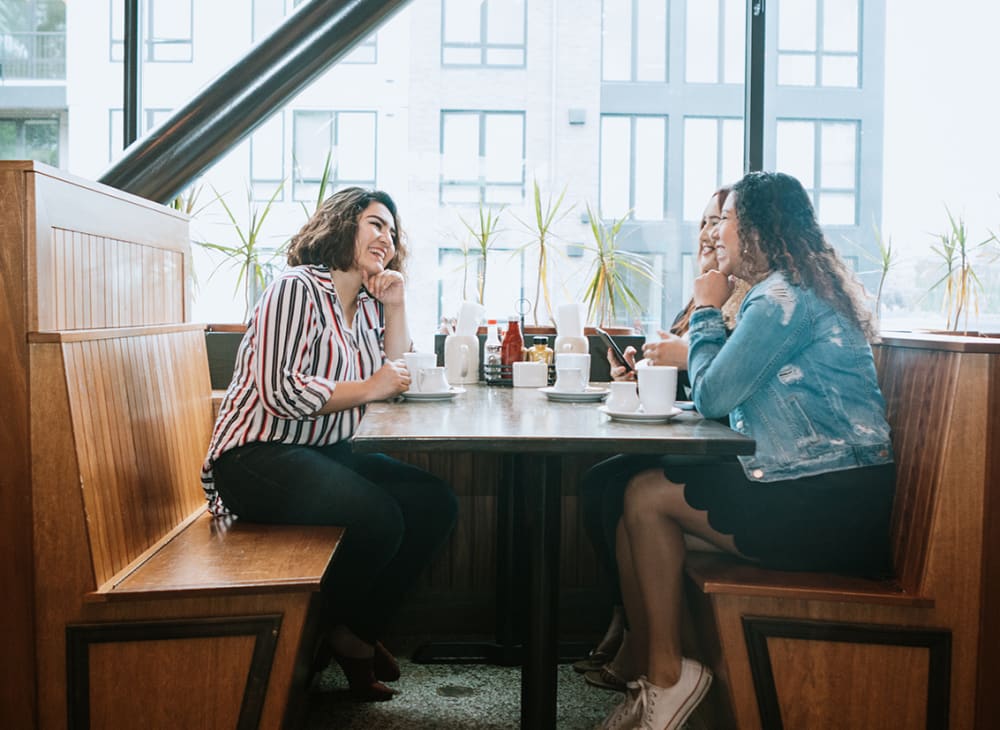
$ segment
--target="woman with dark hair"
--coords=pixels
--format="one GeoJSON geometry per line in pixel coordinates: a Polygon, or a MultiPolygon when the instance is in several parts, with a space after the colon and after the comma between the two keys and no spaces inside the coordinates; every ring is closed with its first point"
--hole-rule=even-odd
{"type": "MultiPolygon", "coordinates": [[[[582,673],[589,684],[607,689],[624,691],[630,663],[623,652],[619,653],[626,631],[614,550],[616,529],[623,510],[624,491],[628,480],[637,473],[659,462],[659,458],[633,455],[619,455],[606,460],[589,470],[580,485],[579,494],[584,527],[598,557],[612,603],[612,617],[604,636],[586,658],[574,663],[574,669],[582,673]]],[[[687,337],[690,318],[695,306],[693,297],[677,315],[668,332],[659,331],[660,340],[645,343],[642,348],[642,356],[655,365],[669,365],[678,367],[677,399],[688,400],[690,385],[687,375],[687,337]]],[[[710,237],[719,221],[722,208],[731,190],[730,186],[723,186],[714,193],[707,203],[700,221],[698,239],[698,274],[718,268],[714,241],[710,237]]],[[[736,314],[748,288],[744,281],[736,279],[732,294],[723,306],[723,316],[728,332],[736,326],[736,314]]],[[[609,349],[608,355],[611,377],[616,380],[635,380],[635,373],[616,363],[609,349]]],[[[637,352],[631,345],[623,354],[634,369],[637,352]]]]}
{"type": "Polygon", "coordinates": [[[688,367],[695,405],[706,418],[728,414],[733,428],[757,440],[756,453],[733,461],[684,466],[668,464],[643,471],[630,479],[616,536],[616,556],[630,631],[628,641],[637,676],[629,686],[625,699],[606,719],[602,727],[679,729],[709,689],[712,673],[699,662],[682,656],[680,631],[685,535],[693,535],[719,549],[772,569],[831,571],[880,576],[890,571],[889,525],[895,478],[889,428],[869,342],[876,338],[876,324],[864,301],[863,290],[821,232],[808,196],[798,181],[782,173],[750,173],[735,185],[713,234],[720,269],[699,276],[694,287],[695,308],[691,316],[688,367]],[[740,310],[740,325],[727,339],[721,308],[731,292],[733,274],[752,284],[740,310]]]}
{"type": "Polygon", "coordinates": [[[399,678],[399,666],[377,639],[409,587],[452,530],[457,512],[456,498],[446,484],[426,472],[383,455],[353,454],[349,442],[369,402],[389,399],[408,389],[410,379],[401,357],[412,346],[406,321],[403,263],[407,253],[394,201],[385,192],[346,188],[329,197],[290,242],[287,270],[266,289],[252,314],[238,353],[234,376],[221,405],[201,477],[211,511],[217,515],[233,514],[252,522],[339,525],[347,530],[330,569],[324,594],[325,641],[317,656],[336,659],[346,674],[353,697],[362,700],[389,700],[395,692],[382,682],[399,678]]]}

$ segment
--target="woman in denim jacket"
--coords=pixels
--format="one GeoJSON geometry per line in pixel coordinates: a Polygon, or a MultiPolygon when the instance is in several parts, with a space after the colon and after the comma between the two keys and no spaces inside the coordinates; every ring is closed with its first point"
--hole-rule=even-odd
{"type": "Polygon", "coordinates": [[[706,693],[712,677],[709,669],[681,654],[680,625],[685,535],[695,536],[717,548],[771,568],[881,575],[890,570],[889,525],[895,478],[889,429],[869,344],[877,333],[859,285],[821,232],[807,194],[796,179],[782,173],[750,173],[734,186],[714,233],[719,269],[699,276],[694,285],[695,310],[691,316],[688,367],[694,403],[705,418],[729,415],[732,427],[756,440],[756,454],[733,461],[687,466],[669,465],[641,472],[630,480],[616,537],[616,553],[629,628],[628,643],[637,681],[630,683],[625,700],[609,716],[602,727],[679,729],[706,693]],[[753,285],[740,309],[738,326],[727,340],[720,307],[729,295],[733,275],[753,285]]]}

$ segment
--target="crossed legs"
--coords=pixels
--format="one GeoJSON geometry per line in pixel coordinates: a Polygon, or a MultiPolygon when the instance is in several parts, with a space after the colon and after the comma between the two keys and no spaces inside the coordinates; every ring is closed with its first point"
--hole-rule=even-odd
{"type": "Polygon", "coordinates": [[[661,469],[649,469],[631,478],[626,491],[623,516],[617,527],[616,552],[624,605],[630,626],[629,645],[637,674],[645,674],[651,683],[660,687],[671,687],[678,681],[681,671],[681,627],[685,534],[697,537],[720,550],[740,556],[732,536],[717,532],[708,523],[707,512],[691,508],[684,499],[684,486],[668,480],[661,469]]]}

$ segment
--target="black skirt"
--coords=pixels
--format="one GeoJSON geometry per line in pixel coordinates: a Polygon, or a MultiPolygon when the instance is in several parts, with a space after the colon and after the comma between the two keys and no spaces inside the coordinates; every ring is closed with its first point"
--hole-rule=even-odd
{"type": "Polygon", "coordinates": [[[797,479],[772,482],[748,481],[738,461],[727,461],[689,466],[664,463],[664,473],[671,482],[685,485],[684,498],[692,508],[707,511],[709,524],[718,532],[732,536],[741,553],[757,560],[764,567],[785,570],[816,570],[882,577],[892,574],[889,532],[895,481],[895,465],[889,464],[837,471],[797,479]]]}

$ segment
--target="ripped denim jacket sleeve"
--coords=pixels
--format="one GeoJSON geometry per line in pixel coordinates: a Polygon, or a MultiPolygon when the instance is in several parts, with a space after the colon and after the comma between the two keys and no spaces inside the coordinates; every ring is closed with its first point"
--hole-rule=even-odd
{"type": "Polygon", "coordinates": [[[750,290],[741,307],[738,325],[727,341],[721,313],[716,309],[697,310],[691,318],[688,366],[692,387],[692,399],[701,414],[711,419],[727,415],[774,377],[802,344],[803,333],[809,326],[808,314],[799,305],[799,292],[781,277],[773,275],[750,290]]]}

